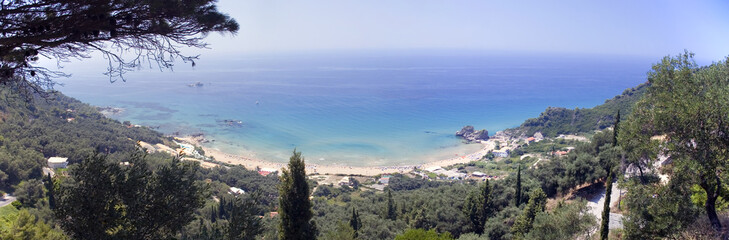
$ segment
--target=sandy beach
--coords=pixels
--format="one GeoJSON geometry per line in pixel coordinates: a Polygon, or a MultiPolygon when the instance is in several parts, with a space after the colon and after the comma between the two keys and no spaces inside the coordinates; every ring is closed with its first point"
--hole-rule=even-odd
{"type": "MultiPolygon", "coordinates": [[[[482,147],[479,151],[466,155],[457,156],[452,158],[434,161],[416,165],[394,166],[361,167],[357,166],[333,165],[323,165],[307,163],[307,174],[333,174],[354,175],[373,176],[381,174],[398,173],[405,173],[415,168],[423,169],[434,167],[444,167],[456,164],[466,163],[480,159],[490,151],[494,149],[496,144],[495,140],[491,139],[487,141],[481,141],[482,147]]],[[[244,166],[249,169],[256,169],[256,167],[263,169],[274,169],[279,170],[287,165],[286,163],[279,163],[230,154],[220,151],[220,150],[202,146],[199,138],[189,137],[178,137],[177,139],[194,145],[202,147],[206,155],[213,157],[217,161],[233,164],[239,164],[244,166]]]]}

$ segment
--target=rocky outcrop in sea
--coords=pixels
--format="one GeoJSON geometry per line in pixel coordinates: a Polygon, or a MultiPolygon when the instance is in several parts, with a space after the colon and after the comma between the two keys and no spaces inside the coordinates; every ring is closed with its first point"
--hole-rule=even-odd
{"type": "Polygon", "coordinates": [[[464,126],[460,131],[457,131],[455,135],[461,137],[467,141],[468,142],[472,142],[482,140],[489,140],[488,131],[484,129],[476,131],[473,126],[464,126]]]}

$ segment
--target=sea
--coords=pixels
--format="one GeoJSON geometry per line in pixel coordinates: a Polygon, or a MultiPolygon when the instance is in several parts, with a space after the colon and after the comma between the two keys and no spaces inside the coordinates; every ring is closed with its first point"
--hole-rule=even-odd
{"type": "MultiPolygon", "coordinates": [[[[370,166],[414,165],[471,153],[481,148],[480,144],[467,144],[453,134],[468,124],[491,133],[520,125],[525,119],[537,117],[548,107],[587,108],[596,106],[630,88],[646,81],[646,73],[657,59],[627,56],[465,51],[341,51],[324,52],[226,55],[202,57],[194,67],[179,61],[174,69],[161,71],[154,64],[125,74],[125,80],[112,83],[102,73],[104,69],[90,68],[70,72],[73,76],[64,80],[57,89],[67,95],[93,105],[124,108],[124,112],[110,117],[157,129],[166,134],[185,135],[203,133],[209,141],[204,145],[225,152],[274,162],[286,162],[294,149],[302,152],[307,162],[329,165],[370,166]]],[[[101,59],[87,59],[83,61],[105,61],[101,59]]]]}

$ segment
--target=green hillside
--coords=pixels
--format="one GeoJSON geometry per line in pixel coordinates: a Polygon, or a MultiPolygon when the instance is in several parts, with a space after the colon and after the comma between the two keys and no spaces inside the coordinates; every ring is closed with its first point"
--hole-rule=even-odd
{"type": "Polygon", "coordinates": [[[540,132],[546,137],[555,137],[561,134],[569,134],[591,132],[591,131],[604,129],[612,126],[615,120],[615,115],[619,109],[623,117],[627,116],[631,111],[633,106],[644,94],[648,86],[646,82],[635,87],[627,89],[621,94],[607,100],[602,104],[592,108],[581,108],[569,109],[558,107],[549,107],[536,118],[528,119],[518,127],[513,129],[509,129],[509,131],[514,131],[518,134],[524,134],[531,137],[535,132],[540,132]]]}

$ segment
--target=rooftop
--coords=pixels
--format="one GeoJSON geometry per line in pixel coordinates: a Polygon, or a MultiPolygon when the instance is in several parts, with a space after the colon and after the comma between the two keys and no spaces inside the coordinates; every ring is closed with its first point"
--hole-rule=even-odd
{"type": "Polygon", "coordinates": [[[52,157],[48,159],[48,162],[51,163],[63,163],[67,162],[68,158],[60,157],[52,157]]]}

